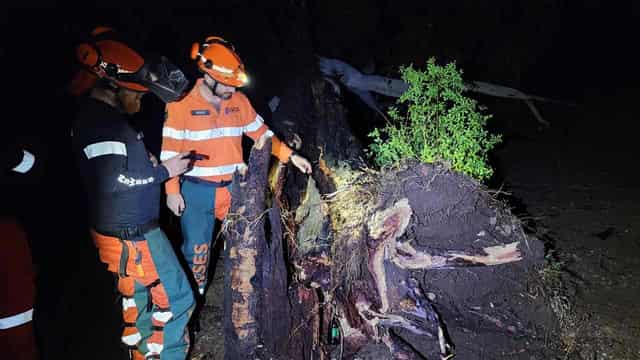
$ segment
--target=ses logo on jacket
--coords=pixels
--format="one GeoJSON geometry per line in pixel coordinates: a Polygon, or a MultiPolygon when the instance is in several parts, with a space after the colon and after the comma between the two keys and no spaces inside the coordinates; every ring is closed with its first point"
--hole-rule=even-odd
{"type": "Polygon", "coordinates": [[[240,112],[240,108],[238,107],[225,107],[224,111],[226,116],[228,114],[240,112]]]}

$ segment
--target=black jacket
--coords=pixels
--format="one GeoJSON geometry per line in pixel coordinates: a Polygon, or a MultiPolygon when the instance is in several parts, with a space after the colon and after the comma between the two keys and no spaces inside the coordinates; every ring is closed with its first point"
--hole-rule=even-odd
{"type": "Polygon", "coordinates": [[[112,228],[127,225],[142,225],[158,218],[159,210],[161,183],[168,178],[168,172],[164,166],[159,165],[154,167],[142,139],[142,134],[135,131],[129,124],[125,115],[106,103],[90,98],[82,99],[72,129],[72,141],[74,153],[85,190],[88,196],[89,218],[92,225],[97,228],[112,228]]]}

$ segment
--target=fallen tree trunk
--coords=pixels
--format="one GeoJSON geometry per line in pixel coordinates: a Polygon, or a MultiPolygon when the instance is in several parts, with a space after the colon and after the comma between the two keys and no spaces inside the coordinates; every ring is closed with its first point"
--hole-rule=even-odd
{"type": "MultiPolygon", "coordinates": [[[[336,86],[334,79],[345,85],[348,89],[357,95],[369,106],[376,111],[382,113],[377,104],[369,92],[373,92],[392,97],[400,97],[407,89],[409,85],[402,80],[375,75],[364,74],[349,64],[339,60],[319,57],[318,61],[320,70],[326,78],[336,86]]],[[[572,106],[576,105],[539,96],[527,94],[517,89],[485,82],[477,81],[471,81],[466,84],[466,90],[490,96],[497,97],[515,99],[521,100],[525,102],[538,122],[543,125],[550,126],[549,122],[544,119],[532,101],[548,102],[572,106]]]]}
{"type": "MultiPolygon", "coordinates": [[[[442,166],[408,162],[397,168],[375,171],[364,167],[362,161],[352,157],[358,151],[338,145],[351,135],[340,104],[326,82],[308,78],[309,88],[291,92],[298,98],[307,91],[313,98],[310,116],[316,120],[298,126],[298,133],[284,136],[302,138],[301,152],[314,160],[314,172],[311,178],[275,164],[266,178],[269,147],[256,146],[252,151],[247,179],[234,182],[232,211],[226,225],[230,293],[226,328],[227,359],[265,358],[282,359],[362,358],[381,359],[446,359],[456,355],[461,359],[508,358],[514,359],[549,358],[554,351],[546,348],[544,328],[555,327],[551,311],[541,298],[528,291],[543,260],[543,245],[538,239],[526,235],[519,221],[487,188],[468,177],[454,172],[442,166]],[[272,202],[259,197],[271,188],[272,202]]],[[[287,105],[286,93],[281,104],[287,105]]]]}

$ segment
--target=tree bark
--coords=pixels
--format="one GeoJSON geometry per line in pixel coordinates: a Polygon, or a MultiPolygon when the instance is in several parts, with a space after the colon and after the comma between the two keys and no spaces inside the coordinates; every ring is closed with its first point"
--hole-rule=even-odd
{"type": "Polygon", "coordinates": [[[268,318],[260,318],[264,304],[262,295],[263,283],[263,262],[267,241],[265,231],[265,202],[267,178],[271,149],[271,139],[265,135],[256,142],[249,159],[249,169],[244,176],[238,173],[234,174],[232,189],[232,203],[226,224],[227,230],[225,249],[225,297],[224,301],[225,317],[225,359],[252,359],[256,357],[261,346],[259,334],[259,324],[268,318]]]}

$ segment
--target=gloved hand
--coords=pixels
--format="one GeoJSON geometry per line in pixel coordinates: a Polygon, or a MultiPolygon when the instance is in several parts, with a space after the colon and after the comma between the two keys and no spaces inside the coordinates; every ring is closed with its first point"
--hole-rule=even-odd
{"type": "Polygon", "coordinates": [[[307,174],[311,174],[312,170],[312,166],[311,165],[307,159],[301,156],[294,153],[294,154],[291,155],[290,160],[295,167],[299,169],[302,173],[307,174]]]}
{"type": "Polygon", "coordinates": [[[177,216],[181,216],[181,215],[185,208],[185,203],[183,197],[180,193],[176,193],[178,194],[168,194],[167,197],[167,205],[170,210],[177,216]]]}

